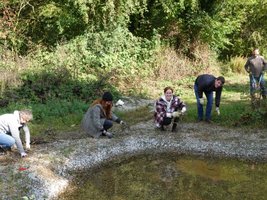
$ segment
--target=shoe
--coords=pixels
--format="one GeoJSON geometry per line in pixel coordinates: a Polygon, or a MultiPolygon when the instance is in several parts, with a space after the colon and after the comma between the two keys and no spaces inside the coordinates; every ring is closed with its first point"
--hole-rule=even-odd
{"type": "Polygon", "coordinates": [[[163,125],[161,125],[160,130],[162,131],[166,131],[166,130],[163,125]]]}
{"type": "Polygon", "coordinates": [[[159,125],[161,126],[156,126],[156,130],[161,131],[165,131],[165,129],[163,125],[159,125]]]}
{"type": "Polygon", "coordinates": [[[113,136],[113,134],[109,132],[106,132],[105,134],[110,140],[113,136]]]}
{"type": "Polygon", "coordinates": [[[178,131],[177,130],[177,123],[173,123],[171,131],[174,132],[178,131]]]}
{"type": "Polygon", "coordinates": [[[103,131],[102,134],[102,135],[107,136],[110,140],[113,136],[113,134],[107,131],[103,131]]]}
{"type": "Polygon", "coordinates": [[[197,122],[200,123],[198,122],[203,122],[203,119],[198,119],[197,122]]]}
{"type": "Polygon", "coordinates": [[[0,156],[3,155],[7,154],[6,153],[6,150],[1,146],[0,147],[0,156]]]}
{"type": "Polygon", "coordinates": [[[205,122],[211,124],[214,122],[208,119],[206,119],[205,122]]]}

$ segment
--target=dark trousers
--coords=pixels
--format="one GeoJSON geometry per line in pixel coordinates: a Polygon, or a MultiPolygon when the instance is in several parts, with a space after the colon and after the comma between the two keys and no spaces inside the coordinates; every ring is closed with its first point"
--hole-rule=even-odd
{"type": "Polygon", "coordinates": [[[162,124],[160,124],[166,126],[171,124],[172,120],[172,118],[164,117],[163,120],[162,124]]]}
{"type": "Polygon", "coordinates": [[[172,122],[172,119],[174,120],[173,121],[175,123],[176,123],[180,120],[178,119],[180,118],[176,117],[174,119],[172,118],[168,118],[166,117],[165,116],[161,125],[165,125],[166,126],[171,124],[172,122]]]}
{"type": "Polygon", "coordinates": [[[106,130],[110,129],[113,125],[113,121],[111,120],[107,120],[107,118],[104,122],[104,126],[103,124],[104,130],[108,131],[106,130]]]}

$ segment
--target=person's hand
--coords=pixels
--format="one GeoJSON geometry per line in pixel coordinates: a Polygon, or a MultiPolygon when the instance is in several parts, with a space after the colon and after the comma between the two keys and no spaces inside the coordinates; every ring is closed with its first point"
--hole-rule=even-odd
{"type": "Polygon", "coordinates": [[[202,97],[203,98],[199,98],[199,101],[201,105],[204,105],[204,98],[202,97]]]}
{"type": "Polygon", "coordinates": [[[217,116],[218,115],[220,115],[220,111],[219,107],[216,107],[217,116]]]}
{"type": "Polygon", "coordinates": [[[113,137],[113,134],[105,130],[104,131],[103,129],[102,134],[106,136],[110,139],[113,137]]]}
{"type": "Polygon", "coordinates": [[[126,123],[125,122],[121,120],[120,123],[120,125],[126,125],[126,123]]]}
{"type": "Polygon", "coordinates": [[[169,118],[173,117],[172,116],[172,113],[166,113],[166,117],[169,118]]]}
{"type": "Polygon", "coordinates": [[[27,156],[27,153],[23,152],[22,151],[21,156],[22,158],[27,156]]]}
{"type": "Polygon", "coordinates": [[[25,146],[27,150],[30,150],[31,146],[30,148],[30,144],[26,144],[26,146],[25,146]]]}
{"type": "Polygon", "coordinates": [[[25,145],[26,149],[31,149],[31,145],[29,144],[27,144],[25,145]]]}
{"type": "Polygon", "coordinates": [[[181,114],[184,115],[186,111],[187,110],[185,106],[184,106],[181,111],[181,114]]]}
{"type": "Polygon", "coordinates": [[[180,112],[176,111],[175,110],[172,114],[173,117],[178,117],[182,114],[180,112]]]}

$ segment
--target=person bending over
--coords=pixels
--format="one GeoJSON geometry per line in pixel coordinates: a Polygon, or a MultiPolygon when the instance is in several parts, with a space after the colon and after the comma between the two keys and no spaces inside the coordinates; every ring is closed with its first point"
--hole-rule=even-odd
{"type": "Polygon", "coordinates": [[[220,76],[216,78],[212,75],[207,74],[203,74],[198,76],[195,81],[194,88],[196,98],[197,102],[198,120],[198,121],[202,121],[203,119],[203,110],[204,100],[203,93],[204,93],[207,99],[206,110],[205,117],[205,121],[209,123],[211,122],[211,114],[213,102],[213,93],[215,90],[215,99],[216,111],[219,116],[220,114],[220,110],[219,110],[221,95],[223,86],[225,82],[225,81],[224,77],[220,76]]]}
{"type": "Polygon", "coordinates": [[[11,148],[15,143],[19,151],[22,158],[23,157],[27,156],[27,154],[24,149],[20,137],[20,131],[21,129],[25,132],[26,149],[30,149],[30,132],[28,127],[27,124],[33,117],[32,112],[29,110],[23,110],[19,111],[17,110],[13,112],[15,113],[11,113],[0,115],[0,145],[1,149],[6,150],[11,150],[11,148]]]}

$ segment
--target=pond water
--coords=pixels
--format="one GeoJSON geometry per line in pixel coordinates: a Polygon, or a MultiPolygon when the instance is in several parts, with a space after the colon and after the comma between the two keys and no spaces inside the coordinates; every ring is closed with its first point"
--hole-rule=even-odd
{"type": "Polygon", "coordinates": [[[166,154],[160,155],[140,155],[124,160],[120,159],[95,169],[79,174],[70,188],[58,199],[93,200],[216,200],[267,200],[267,164],[246,162],[226,159],[217,159],[166,154]]]}

